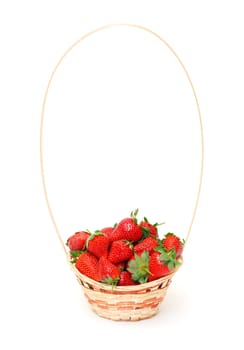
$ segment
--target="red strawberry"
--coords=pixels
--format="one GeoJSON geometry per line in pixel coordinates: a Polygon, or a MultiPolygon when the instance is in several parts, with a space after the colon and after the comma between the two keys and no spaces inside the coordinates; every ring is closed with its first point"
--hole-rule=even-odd
{"type": "Polygon", "coordinates": [[[137,224],[137,220],[136,217],[138,212],[137,208],[135,211],[131,213],[131,217],[130,218],[126,218],[120,221],[111,234],[110,239],[110,241],[122,240],[123,239],[130,241],[138,241],[142,236],[142,228],[137,224]]]}
{"type": "Polygon", "coordinates": [[[108,256],[108,258],[111,262],[115,264],[125,261],[129,260],[132,256],[133,254],[131,242],[123,240],[119,240],[117,241],[113,241],[110,248],[108,256]]]}
{"type": "Polygon", "coordinates": [[[172,269],[169,269],[168,264],[164,264],[165,262],[159,257],[161,257],[161,253],[157,252],[154,252],[151,256],[149,262],[149,267],[150,273],[148,277],[148,280],[149,282],[164,276],[170,273],[172,269]]]}
{"type": "Polygon", "coordinates": [[[92,253],[97,257],[100,258],[100,257],[108,254],[109,241],[108,237],[103,234],[103,233],[99,231],[96,231],[90,235],[87,240],[86,243],[87,250],[92,253]]]}
{"type": "Polygon", "coordinates": [[[128,271],[122,271],[120,274],[120,278],[118,284],[118,286],[123,286],[133,285],[137,284],[133,281],[131,273],[128,271]]]}
{"type": "Polygon", "coordinates": [[[162,225],[162,223],[160,224],[157,223],[153,224],[149,223],[146,217],[145,216],[142,222],[141,220],[140,226],[142,227],[143,233],[145,237],[150,236],[150,235],[157,238],[158,236],[158,231],[157,227],[160,225],[162,225]]]}
{"type": "Polygon", "coordinates": [[[88,252],[83,252],[78,258],[75,264],[75,267],[83,274],[97,281],[99,281],[98,274],[98,260],[95,256],[88,252]]]}
{"type": "Polygon", "coordinates": [[[116,227],[106,227],[100,230],[105,236],[107,236],[110,240],[110,237],[115,228],[116,227]]]}
{"type": "Polygon", "coordinates": [[[67,242],[68,248],[69,246],[70,251],[79,251],[84,249],[86,240],[89,236],[89,233],[88,233],[84,231],[79,231],[81,232],[76,232],[75,234],[68,238],[67,242]]]}
{"type": "Polygon", "coordinates": [[[115,264],[119,269],[121,271],[125,270],[126,264],[126,262],[121,262],[116,264],[115,264]]]}
{"type": "Polygon", "coordinates": [[[108,234],[109,235],[114,229],[114,227],[106,227],[100,230],[100,231],[104,233],[105,235],[108,234]]]}
{"type": "Polygon", "coordinates": [[[148,251],[150,255],[153,251],[155,247],[156,248],[158,245],[158,241],[154,238],[149,236],[149,237],[146,238],[139,243],[134,246],[134,251],[136,254],[141,253],[144,251],[148,251]]]}
{"type": "Polygon", "coordinates": [[[162,244],[164,248],[166,251],[171,251],[169,250],[174,249],[176,254],[176,257],[178,257],[182,254],[183,248],[183,242],[181,242],[180,238],[176,236],[176,235],[172,233],[168,233],[162,241],[162,244]]]}
{"type": "Polygon", "coordinates": [[[99,259],[98,268],[98,276],[100,281],[107,284],[116,285],[118,282],[120,274],[120,271],[118,267],[110,262],[105,256],[103,256],[99,259]]]}

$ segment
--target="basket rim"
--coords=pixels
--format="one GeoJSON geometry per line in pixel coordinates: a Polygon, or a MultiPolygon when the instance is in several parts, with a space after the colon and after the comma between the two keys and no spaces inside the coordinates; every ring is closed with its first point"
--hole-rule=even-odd
{"type": "Polygon", "coordinates": [[[173,269],[171,273],[164,276],[153,281],[140,284],[136,285],[124,286],[116,286],[108,285],[104,283],[96,281],[83,274],[69,261],[71,268],[77,277],[83,281],[96,287],[96,289],[103,289],[107,291],[122,291],[135,292],[149,288],[147,289],[149,289],[161,284],[162,283],[167,280],[171,279],[173,276],[178,270],[182,265],[183,261],[183,260],[182,256],[177,260],[181,263],[173,269]]]}

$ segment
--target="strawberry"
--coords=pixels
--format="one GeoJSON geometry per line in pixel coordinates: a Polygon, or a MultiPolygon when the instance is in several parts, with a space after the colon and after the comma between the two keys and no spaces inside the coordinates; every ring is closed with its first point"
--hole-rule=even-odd
{"type": "Polygon", "coordinates": [[[140,256],[136,254],[135,255],[133,259],[132,257],[128,263],[128,265],[127,269],[132,275],[132,279],[140,283],[146,283],[148,279],[149,271],[149,254],[147,251],[143,251],[140,256]]]}
{"type": "Polygon", "coordinates": [[[168,250],[170,251],[165,251],[164,247],[160,245],[154,249],[157,250],[151,254],[149,261],[149,271],[150,269],[149,281],[152,281],[156,279],[164,276],[168,274],[179,265],[181,264],[179,260],[177,260],[176,254],[174,249],[168,250]]]}
{"type": "Polygon", "coordinates": [[[100,231],[106,235],[109,235],[114,229],[114,227],[106,227],[100,230],[100,231]]]}
{"type": "Polygon", "coordinates": [[[160,252],[154,252],[151,256],[149,262],[149,267],[150,273],[148,279],[149,282],[164,276],[170,273],[172,269],[169,269],[168,264],[164,264],[164,261],[159,257],[161,256],[160,252]]]}
{"type": "Polygon", "coordinates": [[[108,256],[108,258],[111,262],[115,264],[126,261],[131,258],[133,254],[131,242],[124,240],[119,240],[117,241],[113,241],[110,248],[108,256]]]}
{"type": "Polygon", "coordinates": [[[150,255],[153,251],[155,247],[156,248],[158,245],[158,241],[154,238],[149,236],[144,239],[139,243],[134,246],[134,253],[139,254],[137,253],[142,253],[144,251],[148,251],[150,255]]]}
{"type": "Polygon", "coordinates": [[[86,243],[87,250],[99,258],[104,255],[107,255],[108,253],[109,242],[109,238],[99,231],[96,231],[90,235],[87,240],[86,243]]]}
{"type": "Polygon", "coordinates": [[[132,279],[141,283],[145,283],[148,281],[152,281],[156,279],[166,275],[170,273],[179,263],[176,259],[176,256],[174,251],[165,252],[162,247],[157,247],[158,251],[153,252],[150,257],[148,251],[143,251],[140,256],[135,253],[135,259],[131,258],[128,264],[127,270],[132,274],[132,279]]]}
{"type": "Polygon", "coordinates": [[[119,269],[121,271],[125,270],[126,264],[126,262],[121,262],[116,264],[115,264],[119,269]]]}
{"type": "Polygon", "coordinates": [[[84,249],[86,240],[89,236],[89,233],[84,231],[79,231],[81,232],[76,232],[75,234],[68,238],[67,242],[68,248],[69,246],[70,251],[80,251],[84,249]]]}
{"type": "Polygon", "coordinates": [[[182,254],[183,250],[183,248],[184,242],[181,242],[180,238],[176,236],[176,235],[172,233],[168,233],[162,241],[162,244],[164,248],[166,251],[171,251],[169,250],[174,249],[176,254],[176,257],[178,257],[182,254]]]}
{"type": "Polygon", "coordinates": [[[113,231],[110,236],[110,241],[122,240],[123,239],[130,241],[137,241],[142,237],[143,231],[142,233],[142,229],[137,223],[137,218],[136,218],[138,211],[138,209],[137,209],[131,213],[131,217],[130,218],[126,218],[120,221],[113,231]]]}
{"type": "Polygon", "coordinates": [[[110,240],[110,237],[115,228],[116,227],[106,227],[100,230],[105,236],[107,236],[110,240]]]}
{"type": "Polygon", "coordinates": [[[83,252],[78,258],[75,264],[75,267],[83,274],[95,280],[95,281],[99,281],[98,274],[98,260],[95,256],[88,252],[83,252]]]}
{"type": "Polygon", "coordinates": [[[128,271],[122,271],[120,274],[120,278],[118,284],[118,286],[123,286],[133,285],[137,284],[133,281],[131,273],[128,271]]]}
{"type": "Polygon", "coordinates": [[[157,227],[160,225],[162,225],[162,223],[160,224],[157,223],[153,224],[149,223],[146,217],[145,216],[142,222],[141,220],[140,227],[142,228],[144,237],[151,236],[156,237],[157,239],[158,235],[158,231],[157,227]]]}
{"type": "Polygon", "coordinates": [[[108,260],[107,257],[103,256],[101,257],[100,257],[98,265],[98,275],[99,279],[101,282],[115,286],[118,282],[120,274],[120,272],[119,268],[108,260]]]}

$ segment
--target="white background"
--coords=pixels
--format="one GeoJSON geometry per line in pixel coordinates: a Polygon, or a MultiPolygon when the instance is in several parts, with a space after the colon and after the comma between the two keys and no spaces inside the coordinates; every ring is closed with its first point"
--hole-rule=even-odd
{"type": "Polygon", "coordinates": [[[231,348],[242,349],[243,299],[242,277],[243,231],[243,130],[242,121],[244,109],[243,105],[244,51],[242,35],[243,27],[241,1],[183,1],[160,2],[154,1],[105,1],[101,2],[87,1],[51,2],[10,1],[0,4],[0,36],[1,40],[0,61],[0,125],[1,179],[0,187],[1,221],[1,284],[0,312],[1,326],[1,348],[6,349],[22,348],[33,349],[72,347],[83,348],[85,343],[92,347],[123,348],[127,346],[144,348],[169,346],[173,349],[193,347],[198,349],[231,348]],[[162,36],[175,49],[187,68],[194,84],[200,103],[204,127],[205,143],[205,168],[201,200],[189,242],[185,250],[185,264],[175,277],[158,315],[152,319],[133,323],[117,323],[99,318],[89,308],[74,277],[67,265],[46,208],[41,181],[39,159],[39,136],[41,107],[46,86],[51,73],[59,58],[72,43],[88,31],[105,24],[120,22],[136,23],[150,28],[162,36]]]}

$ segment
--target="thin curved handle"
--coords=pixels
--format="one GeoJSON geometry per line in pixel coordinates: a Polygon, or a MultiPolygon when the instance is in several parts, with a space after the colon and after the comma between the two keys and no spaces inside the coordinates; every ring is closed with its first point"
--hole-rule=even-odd
{"type": "Polygon", "coordinates": [[[200,130],[201,140],[201,155],[200,174],[197,194],[193,211],[193,213],[187,234],[185,240],[185,245],[188,240],[196,214],[199,202],[200,195],[202,186],[203,170],[204,158],[204,143],[203,130],[202,119],[198,99],[192,82],[188,72],[185,67],[180,58],[168,43],[160,36],[154,32],[149,29],[137,24],[120,23],[118,24],[111,24],[100,27],[91,31],[84,35],[73,44],[69,47],[59,60],[54,69],[49,80],[44,97],[42,108],[41,116],[40,137],[40,152],[41,172],[45,198],[49,213],[57,234],[59,240],[62,246],[67,257],[68,257],[68,253],[67,248],[63,240],[56,222],[50,205],[46,184],[44,167],[43,162],[43,127],[46,102],[50,86],[57,70],[63,60],[73,48],[85,39],[94,34],[100,31],[114,27],[123,26],[137,28],[145,31],[151,34],[159,39],[163,43],[164,43],[173,54],[176,58],[184,71],[192,89],[196,104],[198,113],[200,130]]]}

